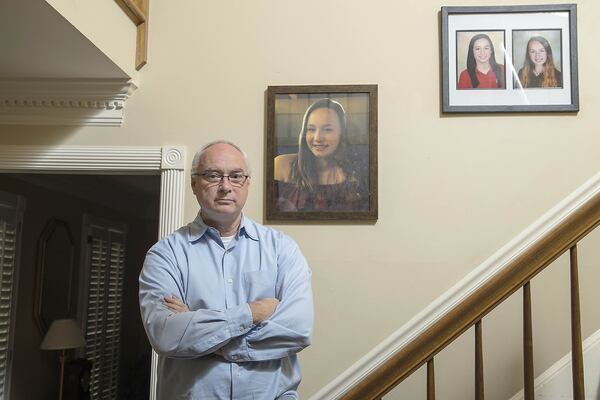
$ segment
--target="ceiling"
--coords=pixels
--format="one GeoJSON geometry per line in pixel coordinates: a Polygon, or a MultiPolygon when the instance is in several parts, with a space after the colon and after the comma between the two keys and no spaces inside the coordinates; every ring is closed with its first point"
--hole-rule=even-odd
{"type": "Polygon", "coordinates": [[[0,0],[0,48],[2,52],[0,59],[0,79],[25,79],[56,78],[61,79],[128,78],[126,74],[91,42],[44,0],[0,0]]]}

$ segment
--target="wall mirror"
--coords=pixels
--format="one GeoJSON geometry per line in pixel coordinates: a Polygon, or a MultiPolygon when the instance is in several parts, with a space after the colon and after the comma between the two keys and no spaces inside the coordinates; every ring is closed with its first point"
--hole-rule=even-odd
{"type": "Polygon", "coordinates": [[[56,319],[68,317],[70,312],[74,250],[74,239],[66,221],[51,219],[40,235],[38,243],[36,278],[36,292],[34,316],[42,335],[45,334],[51,322],[56,319]]]}

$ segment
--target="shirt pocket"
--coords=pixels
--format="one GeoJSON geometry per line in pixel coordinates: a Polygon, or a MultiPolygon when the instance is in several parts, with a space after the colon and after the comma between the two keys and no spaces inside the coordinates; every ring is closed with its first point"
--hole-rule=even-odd
{"type": "Polygon", "coordinates": [[[259,270],[255,270],[253,271],[244,271],[243,276],[244,288],[247,292],[248,300],[251,301],[267,298],[274,298],[276,291],[276,274],[269,271],[259,270]]]}

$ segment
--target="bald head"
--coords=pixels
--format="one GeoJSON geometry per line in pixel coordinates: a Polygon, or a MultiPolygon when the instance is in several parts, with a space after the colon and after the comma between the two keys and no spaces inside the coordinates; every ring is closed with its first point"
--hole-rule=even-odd
{"type": "Polygon", "coordinates": [[[201,160],[205,154],[208,150],[210,148],[216,145],[227,145],[233,148],[239,152],[243,157],[245,165],[245,171],[249,176],[251,173],[250,165],[246,153],[238,146],[232,142],[225,140],[219,140],[208,143],[196,152],[192,161],[191,174],[194,174],[200,172],[198,169],[201,160]]]}
{"type": "Polygon", "coordinates": [[[230,180],[231,175],[248,175],[244,153],[236,146],[226,142],[215,142],[206,146],[196,154],[192,173],[191,186],[201,208],[200,212],[204,222],[218,230],[223,237],[235,234],[240,224],[242,210],[247,199],[250,180],[247,176],[243,182],[230,180]],[[218,176],[216,180],[209,177],[214,175],[218,176]]]}

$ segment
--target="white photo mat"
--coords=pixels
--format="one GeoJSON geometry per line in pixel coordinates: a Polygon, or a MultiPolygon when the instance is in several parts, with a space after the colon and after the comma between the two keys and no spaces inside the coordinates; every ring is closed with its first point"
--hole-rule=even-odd
{"type": "Polygon", "coordinates": [[[573,9],[545,11],[542,6],[541,11],[535,11],[536,6],[496,7],[444,7],[441,12],[445,13],[442,27],[444,44],[442,42],[444,66],[444,102],[443,107],[445,112],[512,111],[578,111],[578,101],[576,36],[573,24],[575,5],[565,5],[573,9]],[[496,89],[458,89],[458,78],[463,68],[457,66],[459,57],[465,58],[464,54],[456,54],[465,50],[457,41],[457,33],[473,33],[502,32],[505,37],[500,49],[495,42],[494,47],[497,63],[504,63],[505,87],[496,89]],[[523,59],[512,60],[515,52],[520,55],[524,54],[524,49],[513,49],[513,35],[536,35],[541,31],[558,31],[560,36],[558,49],[552,48],[555,58],[560,60],[556,66],[562,73],[562,87],[552,88],[521,88],[517,76],[520,67],[523,63],[523,59]],[[511,9],[506,12],[498,12],[499,9],[511,9]],[[469,12],[460,13],[463,8],[469,12]]]}

